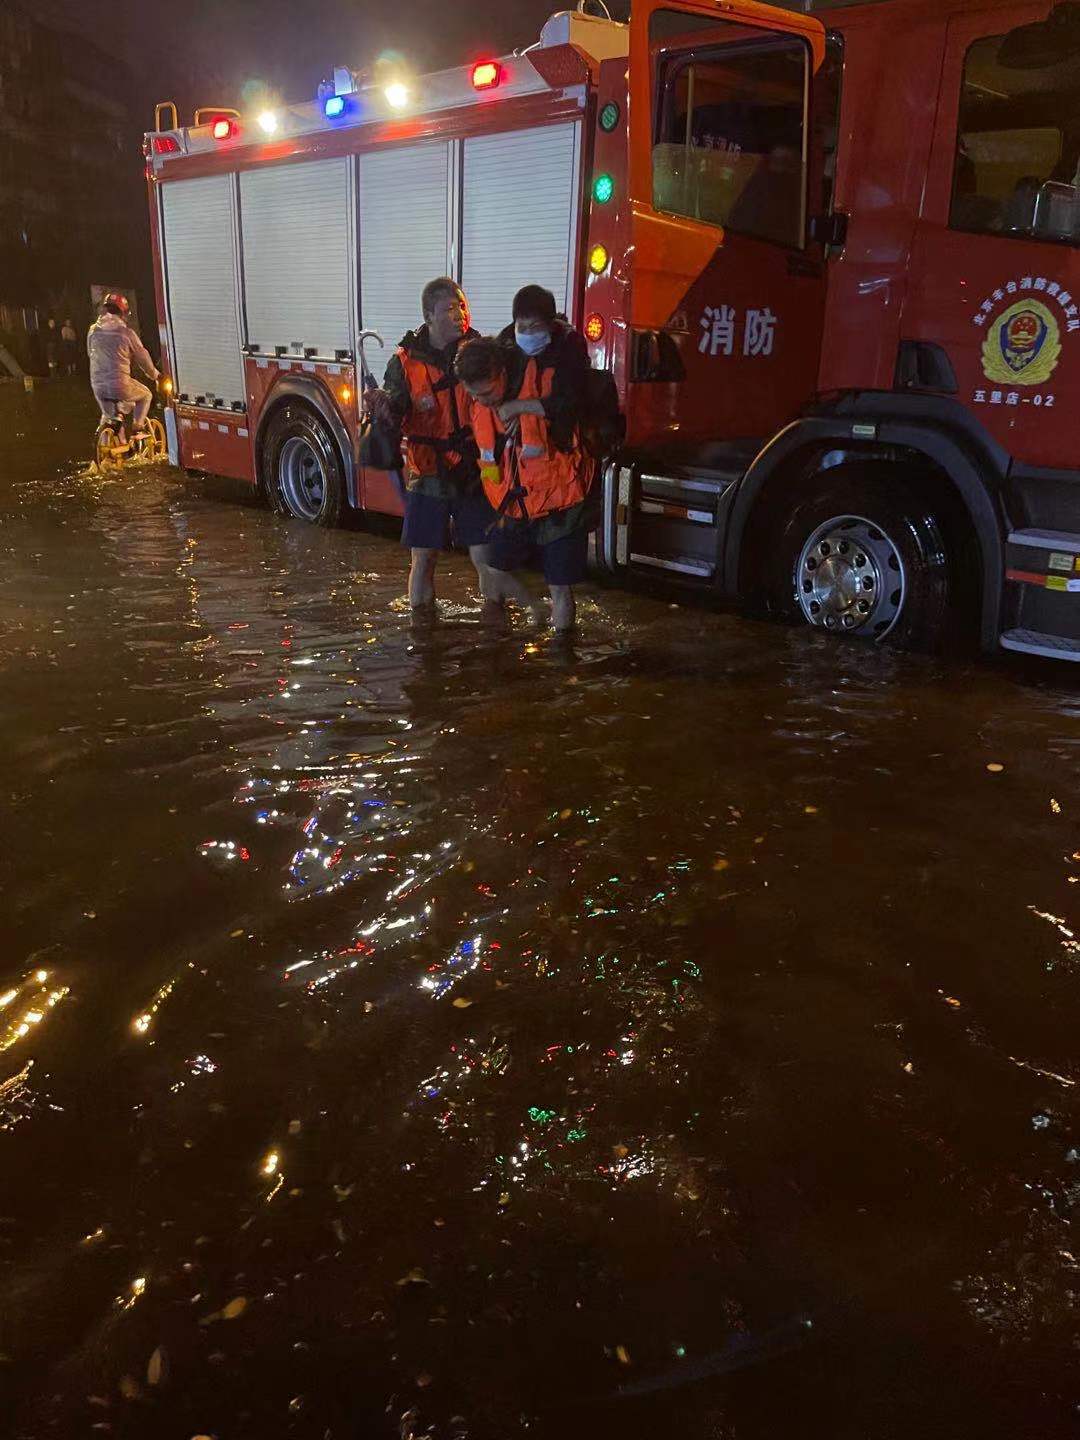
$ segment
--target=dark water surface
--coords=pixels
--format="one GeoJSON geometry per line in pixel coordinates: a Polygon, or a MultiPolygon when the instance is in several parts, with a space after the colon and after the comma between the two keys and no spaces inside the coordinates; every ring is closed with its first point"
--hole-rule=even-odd
{"type": "Polygon", "coordinates": [[[404,554],[391,538],[283,524],[224,485],[148,469],[105,481],[79,472],[91,411],[59,385],[34,397],[0,393],[0,878],[4,904],[0,980],[0,1433],[17,1437],[491,1437],[1059,1437],[1080,1428],[1080,1031],[1078,700],[1068,672],[1000,663],[963,666],[819,643],[804,635],[616,591],[589,590],[575,647],[481,630],[467,564],[447,566],[438,628],[417,634],[401,606],[404,554]]]}

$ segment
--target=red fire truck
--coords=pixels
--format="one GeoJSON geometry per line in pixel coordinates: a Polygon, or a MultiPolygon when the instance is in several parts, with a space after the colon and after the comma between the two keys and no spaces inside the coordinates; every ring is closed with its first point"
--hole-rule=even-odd
{"type": "Polygon", "coordinates": [[[362,85],[345,69],[317,100],[252,116],[203,112],[185,129],[165,106],[146,146],[171,459],[182,466],[243,478],[296,518],[332,525],[347,508],[399,513],[394,477],[360,463],[357,356],[363,331],[378,331],[390,347],[416,322],[421,285],[442,272],[461,280],[480,331],[501,329],[518,286],[539,281],[586,333],[594,364],[614,374],[627,422],[625,444],[604,468],[596,560],[621,575],[657,575],[764,607],[829,632],[923,646],[967,625],[983,646],[1080,659],[1080,125],[1080,6],[1021,0],[889,0],[805,14],[746,0],[636,0],[628,25],[584,13],[558,13],[524,52],[432,74],[362,85]]]}

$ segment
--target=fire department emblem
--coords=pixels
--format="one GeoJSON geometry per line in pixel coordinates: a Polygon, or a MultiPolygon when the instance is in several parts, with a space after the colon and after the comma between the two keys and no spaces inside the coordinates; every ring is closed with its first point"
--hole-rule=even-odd
{"type": "Polygon", "coordinates": [[[987,378],[995,382],[1018,385],[1040,385],[1048,380],[1057,364],[1062,348],[1058,322],[1048,307],[1036,299],[1023,299],[1009,306],[990,326],[982,347],[982,367],[987,378]]]}

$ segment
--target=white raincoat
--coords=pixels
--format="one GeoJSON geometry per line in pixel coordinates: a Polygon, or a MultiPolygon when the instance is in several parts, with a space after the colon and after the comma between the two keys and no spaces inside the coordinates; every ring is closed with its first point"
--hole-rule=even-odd
{"type": "Polygon", "coordinates": [[[149,395],[147,388],[132,377],[133,367],[144,372],[156,381],[159,373],[139,338],[120,316],[105,311],[90,329],[87,338],[87,351],[90,363],[90,381],[93,392],[99,400],[140,401],[149,395]]]}

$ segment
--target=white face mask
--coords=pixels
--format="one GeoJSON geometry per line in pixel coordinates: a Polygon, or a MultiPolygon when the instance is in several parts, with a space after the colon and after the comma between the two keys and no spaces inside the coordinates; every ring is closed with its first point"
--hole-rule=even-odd
{"type": "Polygon", "coordinates": [[[545,330],[525,332],[515,326],[515,337],[517,345],[526,355],[535,356],[542,352],[548,345],[551,337],[549,332],[545,330]]]}

